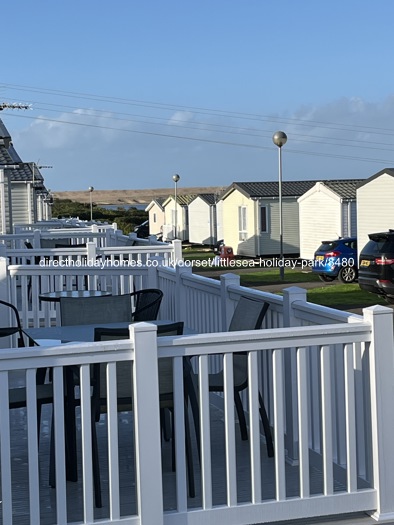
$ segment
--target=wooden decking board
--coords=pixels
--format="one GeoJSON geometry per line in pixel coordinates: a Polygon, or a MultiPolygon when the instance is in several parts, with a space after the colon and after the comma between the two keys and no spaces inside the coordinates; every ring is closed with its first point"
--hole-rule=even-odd
{"type": "MultiPolygon", "coordinates": [[[[28,465],[27,448],[26,409],[12,410],[11,428],[12,444],[12,483],[15,525],[29,525],[29,506],[27,469],[28,465]]],[[[135,461],[133,446],[133,413],[121,413],[118,418],[119,424],[121,511],[122,517],[136,513],[135,461]]],[[[39,456],[40,474],[41,525],[49,525],[56,523],[56,492],[48,485],[50,438],[51,406],[43,409],[39,456]]],[[[221,411],[212,406],[211,415],[212,479],[214,505],[226,505],[226,482],[224,456],[224,426],[221,411]]],[[[237,454],[237,484],[239,502],[247,502],[251,499],[249,442],[240,440],[239,428],[236,428],[237,454]]],[[[103,509],[95,509],[95,516],[98,520],[109,516],[108,499],[108,473],[106,423],[104,415],[97,427],[99,446],[103,509]]],[[[176,475],[171,468],[171,442],[162,441],[164,507],[167,512],[176,509],[176,498],[175,491],[176,475]]],[[[67,482],[68,522],[83,521],[82,486],[80,482],[67,482]]],[[[271,500],[275,498],[274,458],[267,458],[265,444],[261,441],[262,475],[263,500],[271,500]]],[[[194,432],[192,431],[194,454],[196,497],[188,499],[189,508],[199,508],[201,504],[201,485],[200,470],[194,432]]],[[[299,478],[298,467],[286,466],[286,482],[287,496],[297,496],[299,489],[299,478]]],[[[322,491],[322,474],[317,468],[311,467],[311,492],[315,494],[322,491]]],[[[78,441],[78,457],[81,457],[80,435],[78,441]]],[[[343,486],[337,483],[334,490],[344,490],[343,486]]],[[[79,481],[82,478],[79,463],[79,481]]],[[[1,514],[0,525],[3,525],[1,514]]]]}

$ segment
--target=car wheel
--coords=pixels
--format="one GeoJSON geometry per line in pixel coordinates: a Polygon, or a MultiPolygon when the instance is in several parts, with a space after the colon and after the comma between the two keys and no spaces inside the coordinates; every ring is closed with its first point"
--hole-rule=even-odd
{"type": "Polygon", "coordinates": [[[341,269],[338,275],[339,280],[343,283],[352,283],[356,280],[357,276],[357,272],[355,268],[351,266],[346,266],[342,268],[341,269]]]}
{"type": "Polygon", "coordinates": [[[326,282],[332,282],[335,278],[336,277],[324,274],[319,274],[318,276],[321,281],[326,282]]]}

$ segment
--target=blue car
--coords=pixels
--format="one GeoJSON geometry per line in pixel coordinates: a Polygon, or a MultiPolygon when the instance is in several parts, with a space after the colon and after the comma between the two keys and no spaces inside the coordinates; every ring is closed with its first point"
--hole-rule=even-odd
{"type": "Polygon", "coordinates": [[[323,241],[314,256],[312,271],[318,274],[320,279],[325,282],[330,282],[337,278],[344,283],[353,283],[357,278],[357,240],[354,236],[330,241],[323,241]]]}

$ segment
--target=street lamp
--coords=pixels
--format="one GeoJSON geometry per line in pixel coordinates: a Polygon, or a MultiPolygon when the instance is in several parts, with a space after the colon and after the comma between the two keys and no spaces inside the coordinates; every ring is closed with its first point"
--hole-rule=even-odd
{"type": "Polygon", "coordinates": [[[94,192],[94,187],[90,185],[88,189],[90,193],[90,220],[93,221],[93,212],[92,195],[93,190],[94,192]]]}
{"type": "Polygon", "coordinates": [[[282,146],[286,144],[287,140],[287,135],[282,131],[276,131],[273,136],[272,139],[274,143],[278,148],[279,152],[279,228],[280,250],[280,279],[283,280],[284,278],[284,267],[283,244],[283,220],[282,197],[282,161],[281,150],[282,146]]]}
{"type": "Polygon", "coordinates": [[[172,178],[175,184],[175,221],[174,234],[174,238],[177,239],[177,184],[180,179],[180,176],[177,174],[175,174],[172,178]]]}

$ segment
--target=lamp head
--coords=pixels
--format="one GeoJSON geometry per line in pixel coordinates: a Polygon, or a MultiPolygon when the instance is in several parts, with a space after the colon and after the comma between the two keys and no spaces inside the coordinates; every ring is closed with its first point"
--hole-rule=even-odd
{"type": "Polygon", "coordinates": [[[272,138],[274,144],[280,148],[287,143],[287,135],[282,131],[278,131],[276,132],[275,132],[272,138]]]}
{"type": "Polygon", "coordinates": [[[175,183],[176,183],[180,180],[180,176],[178,174],[174,174],[172,178],[175,183]]]}
{"type": "Polygon", "coordinates": [[[94,191],[94,187],[93,186],[89,186],[88,190],[90,191],[88,192],[93,192],[94,191]]]}

